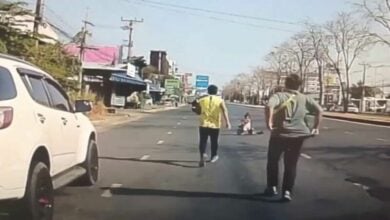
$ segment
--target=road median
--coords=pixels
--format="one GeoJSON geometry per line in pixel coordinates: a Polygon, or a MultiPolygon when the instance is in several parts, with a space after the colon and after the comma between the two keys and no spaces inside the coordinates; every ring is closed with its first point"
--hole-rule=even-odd
{"type": "MultiPolygon", "coordinates": [[[[361,114],[348,113],[332,112],[324,112],[324,117],[326,118],[343,120],[369,124],[379,125],[386,126],[390,126],[390,116],[379,115],[361,114]]],[[[265,107],[260,105],[255,105],[236,103],[227,103],[230,105],[240,106],[252,108],[257,108],[261,109],[265,107]]]]}
{"type": "Polygon", "coordinates": [[[369,124],[379,125],[386,126],[390,126],[390,116],[379,115],[357,114],[349,113],[329,112],[324,112],[324,117],[329,118],[343,120],[357,122],[369,124]]]}

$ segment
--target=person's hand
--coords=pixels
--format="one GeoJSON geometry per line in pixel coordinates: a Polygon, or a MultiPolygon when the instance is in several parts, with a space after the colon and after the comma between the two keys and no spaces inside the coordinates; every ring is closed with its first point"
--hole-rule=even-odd
{"type": "Polygon", "coordinates": [[[312,128],[311,134],[315,136],[318,135],[319,135],[319,129],[317,128],[313,129],[312,128]]]}
{"type": "Polygon", "coordinates": [[[274,123],[270,122],[268,123],[267,124],[267,128],[271,131],[274,129],[273,124],[274,123]]]}
{"type": "Polygon", "coordinates": [[[226,127],[229,131],[231,128],[231,123],[229,122],[226,123],[226,127]]]}

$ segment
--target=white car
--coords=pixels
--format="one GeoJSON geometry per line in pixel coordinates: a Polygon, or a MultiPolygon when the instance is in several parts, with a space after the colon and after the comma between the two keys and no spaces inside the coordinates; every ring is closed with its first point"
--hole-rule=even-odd
{"type": "MultiPolygon", "coordinates": [[[[348,107],[347,112],[350,113],[358,113],[360,112],[358,107],[355,104],[351,103],[349,105],[348,103],[348,107]]],[[[335,106],[330,108],[330,111],[343,112],[344,110],[344,106],[340,105],[341,106],[335,106]]]]}
{"type": "Polygon", "coordinates": [[[49,74],[22,60],[6,55],[0,54],[0,192],[0,201],[13,204],[9,216],[17,219],[52,220],[54,200],[53,190],[71,183],[83,185],[90,185],[95,184],[98,178],[98,155],[96,131],[90,121],[83,113],[91,110],[90,102],[78,100],[73,107],[63,89],[49,74]]]}

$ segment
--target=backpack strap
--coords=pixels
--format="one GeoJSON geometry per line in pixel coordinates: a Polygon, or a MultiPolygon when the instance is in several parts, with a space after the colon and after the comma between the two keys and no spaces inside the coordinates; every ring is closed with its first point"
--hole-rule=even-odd
{"type": "Polygon", "coordinates": [[[289,98],[289,99],[284,102],[278,107],[274,110],[274,114],[276,114],[282,110],[286,107],[287,107],[288,104],[293,101],[296,96],[296,94],[292,94],[289,98]]]}

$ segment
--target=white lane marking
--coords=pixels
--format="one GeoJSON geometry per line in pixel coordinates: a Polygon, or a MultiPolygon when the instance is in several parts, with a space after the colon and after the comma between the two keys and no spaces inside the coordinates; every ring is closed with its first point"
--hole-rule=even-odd
{"type": "Polygon", "coordinates": [[[380,138],[376,138],[376,140],[384,142],[387,142],[388,140],[380,138]]]}
{"type": "Polygon", "coordinates": [[[150,156],[150,155],[144,155],[139,159],[142,161],[146,160],[151,157],[150,156]]]}
{"type": "Polygon", "coordinates": [[[163,140],[159,140],[157,143],[157,145],[160,145],[164,143],[164,141],[163,140]]]}
{"type": "Polygon", "coordinates": [[[355,133],[348,131],[343,132],[346,134],[353,135],[355,133]]]}
{"type": "Polygon", "coordinates": [[[111,190],[109,189],[108,189],[104,190],[104,191],[101,195],[101,197],[107,198],[111,198],[112,196],[111,190]]]}
{"type": "Polygon", "coordinates": [[[181,125],[181,122],[178,122],[177,125],[181,125]]]}
{"type": "Polygon", "coordinates": [[[166,133],[169,135],[171,135],[174,134],[170,131],[166,133]]]}
{"type": "Polygon", "coordinates": [[[364,123],[358,122],[349,121],[345,120],[338,119],[328,118],[325,117],[324,119],[327,120],[329,120],[341,122],[354,124],[363,125],[374,127],[377,127],[386,128],[390,129],[390,126],[378,125],[364,123]]]}
{"type": "Polygon", "coordinates": [[[301,152],[301,156],[305,158],[306,159],[311,159],[313,158],[309,155],[302,153],[301,152]]]}
{"type": "Polygon", "coordinates": [[[122,184],[118,183],[114,183],[110,185],[112,186],[109,188],[118,188],[122,187],[122,184]]]}
{"type": "Polygon", "coordinates": [[[328,127],[323,127],[324,130],[328,130],[330,128],[328,127]]]}

